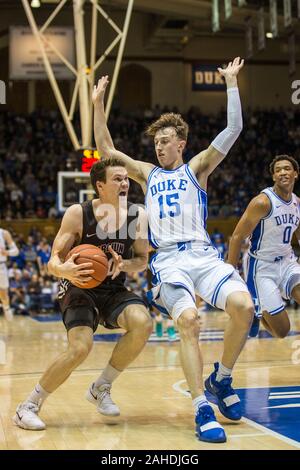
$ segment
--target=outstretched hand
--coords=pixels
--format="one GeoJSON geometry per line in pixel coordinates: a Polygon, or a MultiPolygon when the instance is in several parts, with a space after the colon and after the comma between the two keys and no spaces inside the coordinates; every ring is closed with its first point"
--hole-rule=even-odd
{"type": "Polygon", "coordinates": [[[93,86],[95,87],[93,88],[92,99],[94,105],[98,100],[103,101],[105,93],[106,88],[109,82],[108,77],[108,75],[104,76],[103,76],[98,80],[98,84],[93,86]]]}
{"type": "Polygon", "coordinates": [[[233,61],[228,64],[226,68],[223,68],[219,67],[218,70],[220,74],[224,77],[227,83],[227,85],[229,81],[233,79],[236,80],[237,75],[244,65],[244,59],[240,59],[240,57],[236,57],[233,61]]]}

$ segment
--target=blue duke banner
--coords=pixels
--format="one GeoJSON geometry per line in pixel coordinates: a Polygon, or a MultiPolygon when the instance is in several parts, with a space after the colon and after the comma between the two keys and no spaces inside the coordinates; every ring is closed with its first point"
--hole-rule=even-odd
{"type": "Polygon", "coordinates": [[[216,65],[192,65],[192,91],[221,91],[226,90],[226,85],[223,78],[217,70],[218,66],[216,65]]]}

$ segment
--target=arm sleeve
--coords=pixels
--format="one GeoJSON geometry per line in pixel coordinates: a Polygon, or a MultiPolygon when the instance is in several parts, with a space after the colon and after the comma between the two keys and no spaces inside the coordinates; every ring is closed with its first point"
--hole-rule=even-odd
{"type": "Polygon", "coordinates": [[[229,151],[237,139],[243,127],[242,112],[238,87],[234,87],[227,89],[228,102],[227,107],[227,127],[220,133],[217,136],[213,141],[211,145],[222,154],[226,155],[229,151]]]}

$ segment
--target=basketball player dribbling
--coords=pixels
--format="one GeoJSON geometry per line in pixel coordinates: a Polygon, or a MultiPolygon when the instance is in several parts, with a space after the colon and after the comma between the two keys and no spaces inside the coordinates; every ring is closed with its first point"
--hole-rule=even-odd
{"type": "Polygon", "coordinates": [[[300,220],[299,199],[293,192],[294,186],[299,174],[299,164],[294,158],[287,155],[279,155],[274,158],[270,165],[270,172],[274,183],[273,187],[266,188],[257,196],[251,200],[235,229],[230,242],[229,249],[228,262],[235,266],[240,253],[243,240],[251,235],[248,252],[247,273],[246,279],[249,290],[252,295],[256,307],[255,317],[249,334],[253,337],[258,335],[260,318],[265,328],[275,337],[285,338],[290,330],[290,323],[283,299],[294,299],[300,304],[300,267],[291,245],[293,232],[300,243],[300,220]]]}
{"type": "Polygon", "coordinates": [[[183,164],[183,151],[187,141],[188,127],[180,115],[171,113],[164,114],[148,128],[147,134],[154,137],[156,155],[161,167],[148,163],[135,160],[115,149],[106,124],[104,109],[104,96],[108,81],[108,76],[102,77],[94,88],[93,99],[95,111],[94,128],[97,147],[102,155],[118,157],[125,163],[130,177],[140,183],[146,195],[146,208],[148,213],[150,240],[157,252],[151,263],[154,285],[152,302],[165,308],[176,323],[181,339],[181,363],[193,401],[195,410],[196,432],[198,439],[209,442],[225,442],[226,438],[224,429],[216,420],[214,413],[205,396],[203,385],[203,361],[199,346],[199,325],[195,298],[196,294],[212,305],[226,311],[230,317],[224,336],[224,350],[221,362],[215,364],[215,370],[205,382],[207,390],[217,398],[219,409],[228,419],[237,420],[241,419],[241,407],[239,398],[231,386],[232,381],[231,374],[235,363],[246,341],[254,312],[253,303],[245,283],[230,264],[224,263],[218,256],[218,252],[213,246],[206,231],[207,205],[207,197],[206,190],[208,177],[224,158],[240,134],[242,127],[242,117],[241,106],[237,84],[237,76],[244,63],[236,57],[227,67],[218,71],[226,80],[228,100],[227,127],[217,136],[209,147],[192,158],[188,164],[183,164]]]}
{"type": "Polygon", "coordinates": [[[9,290],[9,282],[7,266],[7,256],[16,256],[20,253],[9,231],[4,229],[0,229],[0,303],[1,301],[4,317],[8,321],[13,321],[13,315],[12,311],[10,307],[10,302],[8,288],[9,290]]]}
{"type": "Polygon", "coordinates": [[[110,159],[94,164],[91,171],[91,181],[98,198],[81,204],[75,204],[68,208],[62,220],[60,229],[54,241],[48,268],[51,274],[61,279],[58,296],[63,317],[63,321],[68,333],[68,346],[66,351],[62,353],[46,371],[26,400],[18,406],[14,419],[15,424],[24,429],[37,430],[45,429],[45,424],[38,415],[41,406],[50,393],[54,392],[85,359],[91,350],[93,343],[93,334],[99,323],[109,329],[122,328],[127,332],[120,339],[113,350],[110,360],[100,376],[88,389],[86,398],[97,407],[98,411],[107,416],[119,416],[120,410],[112,400],[110,393],[112,383],[119,375],[140,353],[152,332],[152,319],[142,299],[124,287],[126,272],[141,271],[146,268],[148,258],[147,217],[143,209],[126,201],[129,185],[127,172],[122,161],[110,159]],[[82,285],[92,279],[92,263],[75,264],[76,254],[64,261],[71,248],[80,244],[91,244],[101,248],[107,253],[109,259],[109,271],[106,279],[100,286],[90,289],[76,287],[73,283],[82,285]]]}

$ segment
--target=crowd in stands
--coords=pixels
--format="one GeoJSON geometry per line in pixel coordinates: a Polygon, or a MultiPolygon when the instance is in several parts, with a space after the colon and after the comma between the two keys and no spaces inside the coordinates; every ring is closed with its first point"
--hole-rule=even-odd
{"type": "MultiPolygon", "coordinates": [[[[19,248],[19,252],[18,256],[8,258],[9,292],[12,307],[14,314],[29,315],[34,316],[45,313],[59,313],[59,308],[57,300],[57,295],[59,284],[59,280],[51,276],[47,273],[47,264],[50,258],[51,252],[51,242],[45,238],[37,228],[33,227],[25,240],[22,235],[18,234],[11,230],[14,239],[19,248]]],[[[146,300],[146,294],[151,280],[151,276],[150,272],[145,271],[140,273],[128,273],[126,284],[127,288],[146,300]]],[[[219,252],[223,259],[226,259],[228,248],[228,241],[225,240],[224,236],[216,227],[211,235],[211,240],[219,252]]],[[[246,242],[242,247],[242,251],[238,268],[243,278],[244,276],[244,254],[247,248],[246,242]]],[[[173,330],[171,332],[172,339],[174,335],[173,330]]],[[[207,305],[205,309],[210,309],[207,305]]]]}
{"type": "MultiPolygon", "coordinates": [[[[60,312],[57,300],[57,296],[59,284],[59,280],[51,276],[47,273],[47,264],[50,258],[51,252],[51,242],[44,237],[38,229],[33,226],[27,238],[9,229],[19,249],[18,256],[8,258],[9,292],[12,307],[14,314],[19,314],[35,316],[44,313],[60,312]]],[[[144,297],[148,286],[146,273],[133,273],[128,276],[127,283],[127,287],[138,295],[144,297]]]]}
{"type": "MultiPolygon", "coordinates": [[[[20,116],[4,111],[0,116],[0,219],[7,221],[24,218],[51,218],[60,217],[57,211],[57,172],[79,168],[76,153],[73,149],[58,111],[36,111],[30,115],[20,116]]],[[[273,157],[278,154],[289,154],[300,160],[300,110],[244,110],[244,130],[230,154],[214,172],[209,179],[208,194],[210,217],[240,216],[251,198],[263,188],[271,184],[268,166],[273,157]]],[[[20,235],[11,232],[20,250],[19,255],[9,261],[10,292],[11,304],[16,313],[29,313],[33,315],[49,309],[57,311],[56,296],[59,282],[47,274],[46,265],[50,256],[50,242],[43,237],[34,227],[26,240],[20,235]]],[[[111,112],[109,126],[117,148],[137,159],[156,163],[152,139],[145,135],[144,131],[148,124],[165,112],[179,110],[156,107],[152,110],[141,111],[125,115],[116,109],[111,112]]],[[[196,108],[192,108],[183,116],[189,124],[190,130],[185,156],[186,162],[203,149],[207,148],[212,139],[226,126],[226,110],[221,110],[216,116],[207,116],[196,108]]],[[[147,282],[144,276],[129,277],[128,286],[140,294],[144,293],[147,282]]],[[[213,240],[222,256],[226,256],[227,246],[221,234],[216,232],[213,240]]],[[[143,203],[144,197],[138,185],[132,182],[130,200],[143,203]]],[[[79,131],[79,119],[74,124],[79,131]]]]}
{"type": "Polygon", "coordinates": [[[58,286],[58,280],[53,278],[47,274],[47,264],[50,258],[51,252],[51,246],[47,239],[42,236],[41,232],[33,227],[30,232],[29,236],[25,239],[22,235],[11,232],[16,243],[19,248],[19,254],[15,257],[10,257],[8,261],[9,291],[11,302],[11,306],[15,314],[29,314],[34,315],[49,310],[57,310],[57,302],[56,297],[58,286]]]}
{"type": "MultiPolygon", "coordinates": [[[[37,111],[29,115],[19,116],[7,111],[0,114],[0,218],[8,221],[13,219],[59,217],[57,210],[57,172],[78,169],[78,157],[73,149],[60,115],[58,111],[37,111]]],[[[271,184],[267,166],[276,154],[288,153],[299,160],[300,152],[300,110],[295,109],[291,110],[244,110],[244,129],[240,137],[228,156],[210,177],[208,189],[209,211],[210,217],[240,215],[251,198],[261,189],[271,184]]],[[[116,147],[134,158],[155,163],[155,157],[152,139],[144,134],[145,127],[163,112],[179,110],[156,107],[152,110],[148,110],[127,114],[115,109],[111,112],[109,126],[116,147]]],[[[226,125],[226,109],[222,110],[215,116],[203,114],[201,110],[195,107],[183,115],[189,124],[190,130],[185,156],[186,161],[208,146],[213,139],[226,125]]],[[[136,202],[143,202],[143,195],[138,185],[132,183],[130,199],[136,202]]],[[[79,120],[75,118],[75,128],[79,132],[79,120]]]]}

